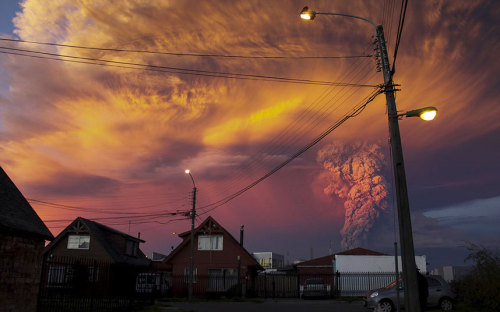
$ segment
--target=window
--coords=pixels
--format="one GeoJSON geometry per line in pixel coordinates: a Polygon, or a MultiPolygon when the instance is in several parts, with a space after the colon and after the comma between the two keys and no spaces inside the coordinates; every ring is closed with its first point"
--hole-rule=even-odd
{"type": "Polygon", "coordinates": [[[137,255],[138,243],[130,240],[127,240],[126,243],[126,248],[125,253],[128,255],[135,256],[137,255]]]}
{"type": "MultiPolygon", "coordinates": [[[[189,283],[189,274],[190,268],[185,268],[184,271],[184,281],[185,283],[189,283]]],[[[193,273],[192,282],[195,283],[196,283],[197,279],[197,268],[193,268],[193,273]]]]}
{"type": "Polygon", "coordinates": [[[48,281],[47,281],[49,286],[64,286],[71,282],[73,279],[73,267],[70,265],[50,265],[48,271],[48,281]]]}
{"type": "Polygon", "coordinates": [[[223,250],[223,235],[201,235],[199,236],[198,237],[198,250],[219,250],[219,251],[223,250]]]}
{"type": "Polygon", "coordinates": [[[67,248],[70,249],[79,249],[88,250],[89,248],[90,240],[90,236],[88,235],[69,235],[68,238],[68,243],[67,248]]]}
{"type": "Polygon", "coordinates": [[[440,281],[434,278],[430,277],[427,276],[428,286],[428,287],[432,287],[441,286],[441,285],[440,281]]]}

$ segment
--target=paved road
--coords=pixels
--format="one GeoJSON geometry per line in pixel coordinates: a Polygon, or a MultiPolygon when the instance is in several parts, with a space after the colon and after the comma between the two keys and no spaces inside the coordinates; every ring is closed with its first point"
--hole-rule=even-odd
{"type": "Polygon", "coordinates": [[[290,299],[288,300],[265,300],[262,302],[196,302],[192,303],[188,302],[170,302],[164,303],[165,306],[161,308],[161,311],[182,312],[271,312],[357,312],[369,312],[363,306],[363,302],[359,301],[350,303],[331,300],[308,300],[290,299]]]}

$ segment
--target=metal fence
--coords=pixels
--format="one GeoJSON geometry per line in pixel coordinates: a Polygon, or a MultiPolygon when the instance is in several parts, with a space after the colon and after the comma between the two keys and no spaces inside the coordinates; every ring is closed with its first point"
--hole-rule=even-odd
{"type": "Polygon", "coordinates": [[[346,273],[336,274],[335,280],[336,286],[335,285],[337,296],[363,296],[369,291],[374,289],[381,288],[396,280],[396,276],[395,272],[379,272],[375,273],[369,272],[352,272],[346,273]]]}
{"type": "MultiPolygon", "coordinates": [[[[84,312],[133,311],[145,304],[151,303],[155,297],[188,297],[189,280],[186,275],[173,276],[166,272],[156,272],[143,269],[87,259],[61,258],[48,258],[43,264],[38,303],[38,312],[50,312],[69,311],[84,312]]],[[[256,276],[238,277],[237,271],[229,269],[210,269],[207,275],[193,275],[193,296],[206,298],[217,297],[300,298],[311,296],[319,296],[331,298],[342,296],[362,296],[370,290],[386,286],[396,279],[395,272],[377,273],[362,272],[327,274],[300,274],[296,272],[283,272],[263,273],[256,276]]]]}
{"type": "Polygon", "coordinates": [[[144,274],[144,271],[134,267],[116,265],[111,263],[82,258],[52,257],[43,262],[38,301],[38,312],[48,312],[71,311],[83,312],[132,311],[143,304],[151,302],[153,292],[137,291],[137,282],[139,274],[144,274]]]}
{"type": "Polygon", "coordinates": [[[389,284],[395,280],[396,276],[394,272],[383,272],[379,273],[365,272],[342,273],[330,274],[300,274],[293,272],[294,273],[282,274],[270,273],[258,275],[255,285],[256,296],[266,298],[301,298],[307,295],[328,297],[332,298],[342,296],[363,296],[370,290],[383,287],[389,284]],[[316,288],[321,288],[315,290],[312,294],[308,293],[307,285],[310,280],[315,280],[316,288]]]}

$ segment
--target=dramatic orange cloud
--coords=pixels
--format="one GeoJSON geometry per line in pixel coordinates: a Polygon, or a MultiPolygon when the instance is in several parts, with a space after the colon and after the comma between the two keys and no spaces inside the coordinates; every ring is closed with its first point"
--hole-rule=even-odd
{"type": "MultiPolygon", "coordinates": [[[[325,245],[331,240],[339,241],[345,215],[342,199],[321,192],[328,185],[323,164],[317,161],[317,152],[330,143],[378,145],[385,164],[384,179],[391,180],[385,100],[383,93],[358,116],[347,121],[324,140],[271,177],[229,203],[209,212],[212,204],[244,188],[298,151],[366,99],[383,82],[373,57],[337,58],[300,58],[304,56],[371,56],[373,27],[365,22],[344,17],[318,16],[312,23],[299,20],[298,13],[305,4],[319,11],[335,11],[359,15],[384,24],[392,61],[399,9],[390,10],[376,1],[208,1],[148,1],[70,0],[52,1],[24,0],[14,20],[14,37],[27,41],[58,43],[58,46],[2,41],[1,46],[78,57],[79,64],[3,53],[0,58],[5,87],[0,100],[0,163],[28,198],[89,209],[63,209],[32,202],[44,220],[117,216],[116,211],[157,215],[159,211],[187,211],[190,207],[191,182],[182,171],[190,167],[199,189],[198,204],[202,218],[209,213],[235,229],[245,222],[262,243],[270,226],[276,231],[297,228],[302,235],[325,245]],[[341,83],[327,85],[270,81],[269,76],[341,83]],[[229,73],[249,74],[235,78],[214,77],[229,73]],[[96,47],[109,49],[79,49],[70,46],[96,47]],[[150,71],[134,64],[150,65],[150,71]],[[181,69],[197,70],[186,74],[181,69]],[[319,230],[308,231],[312,224],[319,230]],[[143,51],[185,54],[148,53],[143,51]],[[268,56],[289,58],[257,58],[268,56]]],[[[500,5],[486,1],[428,1],[410,2],[396,65],[397,105],[401,112],[425,106],[438,106],[439,114],[433,123],[408,118],[400,122],[410,187],[418,194],[414,206],[417,212],[474,198],[457,187],[434,193],[424,202],[420,192],[431,185],[449,185],[456,180],[480,181],[481,197],[498,196],[497,186],[484,170],[471,170],[458,178],[454,169],[439,164],[456,165],[469,161],[466,144],[485,141],[500,131],[498,96],[498,26],[495,22],[500,5]],[[424,160],[431,159],[441,171],[424,167],[424,160]],[[453,193],[465,194],[454,199],[453,193]]],[[[181,221],[165,224],[179,215],[101,221],[122,230],[141,231],[151,250],[166,251],[176,240],[168,233],[185,231],[188,223],[181,221]]],[[[47,223],[56,234],[64,222],[52,223],[47,223]]],[[[270,244],[260,246],[255,241],[255,248],[274,248],[270,244]]],[[[387,211],[392,209],[389,197],[387,211]]]]}

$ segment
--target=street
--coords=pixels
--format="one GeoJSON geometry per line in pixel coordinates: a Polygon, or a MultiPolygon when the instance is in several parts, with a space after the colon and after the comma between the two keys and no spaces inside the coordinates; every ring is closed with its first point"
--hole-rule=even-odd
{"type": "Polygon", "coordinates": [[[329,312],[333,311],[338,312],[367,312],[368,310],[363,307],[363,301],[350,302],[327,300],[311,300],[289,299],[274,300],[270,299],[268,300],[249,302],[164,302],[159,311],[186,312],[186,311],[195,312],[281,312],[329,312]]]}

